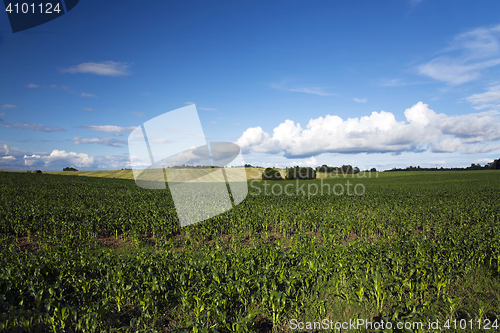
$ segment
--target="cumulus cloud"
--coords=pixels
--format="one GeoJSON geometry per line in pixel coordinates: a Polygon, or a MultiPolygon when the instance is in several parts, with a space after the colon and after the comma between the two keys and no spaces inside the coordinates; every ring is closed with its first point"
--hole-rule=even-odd
{"type": "Polygon", "coordinates": [[[88,154],[82,153],[71,152],[67,152],[63,150],[53,150],[49,155],[33,154],[30,156],[24,154],[24,166],[42,166],[48,168],[55,166],[72,166],[84,168],[93,165],[94,161],[94,157],[89,157],[88,154]]]}
{"type": "Polygon", "coordinates": [[[103,62],[97,62],[99,63],[91,62],[84,63],[71,67],[60,70],[63,72],[70,73],[87,73],[106,76],[122,76],[129,75],[129,68],[131,64],[127,63],[123,63],[111,61],[105,61],[103,62]]]}
{"type": "Polygon", "coordinates": [[[112,138],[102,138],[98,137],[89,139],[83,139],[78,136],[70,140],[72,141],[76,144],[92,144],[94,143],[108,146],[119,147],[127,143],[125,140],[118,139],[112,138]]]}
{"type": "Polygon", "coordinates": [[[463,33],[455,37],[450,46],[443,50],[443,55],[436,58],[418,67],[419,73],[430,77],[437,80],[456,85],[471,81],[479,78],[483,70],[500,64],[500,25],[487,28],[480,28],[463,33]]]}
{"type": "Polygon", "coordinates": [[[7,144],[5,144],[3,145],[5,152],[5,154],[8,155],[10,151],[10,150],[7,144]]]}
{"type": "Polygon", "coordinates": [[[385,111],[373,112],[368,116],[344,120],[336,115],[329,115],[310,120],[305,128],[291,120],[286,120],[274,129],[272,135],[266,132],[260,127],[249,127],[236,142],[244,152],[271,153],[283,153],[285,157],[292,158],[317,156],[322,153],[379,153],[388,152],[397,153],[408,151],[454,152],[460,150],[466,153],[473,153],[474,150],[491,148],[490,142],[500,139],[500,120],[497,112],[487,112],[457,116],[448,116],[444,114],[438,114],[421,101],[404,111],[406,121],[397,121],[394,114],[385,111]]]}
{"type": "Polygon", "coordinates": [[[80,126],[80,127],[100,132],[112,133],[119,132],[130,132],[136,128],[136,126],[124,127],[117,126],[111,125],[104,125],[100,126],[80,126]]]}
{"type": "Polygon", "coordinates": [[[291,163],[294,165],[307,166],[313,167],[318,166],[318,162],[316,158],[313,156],[309,157],[311,158],[306,159],[300,163],[296,162],[291,163]]]}
{"type": "MultiPolygon", "coordinates": [[[[81,169],[118,169],[130,167],[130,162],[128,154],[114,155],[104,155],[90,156],[84,153],[71,152],[67,152],[63,150],[54,150],[50,153],[41,151],[22,151],[15,148],[7,148],[8,152],[8,156],[0,156],[0,165],[3,170],[27,170],[31,169],[54,170],[62,170],[63,167],[72,166],[81,169]]],[[[0,150],[2,150],[2,145],[0,145],[0,150]]],[[[5,145],[3,145],[5,150],[5,145]]]]}
{"type": "Polygon", "coordinates": [[[57,126],[47,126],[39,124],[28,124],[24,123],[24,124],[13,122],[0,121],[2,124],[4,128],[16,129],[21,130],[29,130],[47,132],[53,132],[64,131],[66,130],[62,128],[57,126]]]}
{"type": "Polygon", "coordinates": [[[473,163],[478,164],[478,163],[481,164],[487,164],[492,162],[495,160],[488,158],[480,158],[482,159],[478,159],[474,161],[473,162],[473,163]]]}
{"type": "Polygon", "coordinates": [[[0,109],[8,109],[17,108],[17,106],[16,105],[8,104],[4,104],[0,106],[0,109]]]}

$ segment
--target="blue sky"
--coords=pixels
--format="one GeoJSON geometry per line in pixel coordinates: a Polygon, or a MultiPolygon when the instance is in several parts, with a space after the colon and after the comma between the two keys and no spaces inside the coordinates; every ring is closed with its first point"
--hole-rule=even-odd
{"type": "Polygon", "coordinates": [[[207,141],[235,141],[243,149],[245,162],[260,166],[319,165],[352,164],[364,168],[387,169],[412,165],[447,167],[486,163],[500,156],[500,2],[485,0],[479,5],[469,1],[201,1],[81,1],[71,12],[43,25],[13,34],[6,13],[0,16],[0,169],[26,169],[59,170],[68,165],[83,170],[130,168],[127,143],[130,130],[147,120],[195,102],[207,141]]]}

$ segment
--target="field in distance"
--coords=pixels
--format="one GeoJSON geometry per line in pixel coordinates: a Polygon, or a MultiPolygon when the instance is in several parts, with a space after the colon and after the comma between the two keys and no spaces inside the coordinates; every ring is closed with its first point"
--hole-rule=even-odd
{"type": "MultiPolygon", "coordinates": [[[[134,177],[132,169],[124,169],[122,170],[103,170],[81,171],[42,171],[46,174],[69,175],[73,175],[93,177],[115,178],[126,179],[134,179],[134,177]]],[[[247,180],[261,180],[264,168],[258,167],[246,167],[247,180]]],[[[199,173],[199,177],[203,176],[210,172],[210,169],[189,169],[176,169],[179,170],[183,170],[190,173],[199,173]]],[[[333,178],[336,174],[330,174],[321,172],[317,172],[317,179],[333,178]]],[[[277,168],[283,178],[285,177],[287,171],[283,168],[277,168]]],[[[365,177],[377,177],[377,172],[367,172],[365,177]]],[[[344,175],[339,170],[338,177],[344,178],[344,175]]],[[[356,177],[361,177],[366,173],[362,172],[359,176],[353,176],[356,177]]],[[[405,172],[405,174],[413,173],[415,172],[405,172]]],[[[345,176],[352,177],[352,175],[350,174],[345,176]]],[[[228,169],[236,169],[234,168],[225,168],[228,169]]],[[[24,171],[15,171],[18,172],[26,172],[24,171]]]]}
{"type": "MultiPolygon", "coordinates": [[[[51,174],[66,175],[74,175],[94,177],[116,178],[125,179],[134,179],[133,171],[130,169],[126,169],[122,170],[110,170],[88,171],[43,171],[43,173],[51,174]]],[[[261,176],[264,169],[262,168],[245,168],[246,170],[248,180],[261,179],[261,176]]],[[[209,169],[176,169],[179,170],[184,170],[187,172],[192,172],[199,173],[201,177],[212,171],[209,169]]],[[[280,170],[283,174],[285,172],[280,170]]],[[[233,168],[227,168],[230,169],[235,169],[233,168]]]]}

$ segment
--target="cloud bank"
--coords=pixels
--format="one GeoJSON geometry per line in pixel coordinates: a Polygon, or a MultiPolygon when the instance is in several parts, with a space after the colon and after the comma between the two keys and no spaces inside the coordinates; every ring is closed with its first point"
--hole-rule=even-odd
{"type": "Polygon", "coordinates": [[[274,129],[272,135],[264,131],[260,126],[248,128],[236,142],[241,148],[243,152],[250,152],[274,154],[283,153],[286,158],[302,158],[314,156],[324,153],[385,153],[416,152],[429,150],[433,152],[452,152],[461,151],[465,153],[475,153],[491,151],[500,148],[498,144],[491,144],[495,141],[500,139],[500,123],[499,112],[492,111],[458,116],[448,116],[444,114],[438,114],[421,101],[404,111],[406,121],[397,121],[394,114],[385,111],[373,112],[368,116],[344,120],[337,115],[328,115],[315,119],[311,119],[305,128],[291,120],[286,120],[274,129]]]}

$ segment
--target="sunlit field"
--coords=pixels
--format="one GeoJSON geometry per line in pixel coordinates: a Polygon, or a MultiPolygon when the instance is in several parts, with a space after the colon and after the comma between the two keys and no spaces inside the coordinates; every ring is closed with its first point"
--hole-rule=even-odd
{"type": "MultiPolygon", "coordinates": [[[[298,332],[294,323],[343,322],[362,319],[374,323],[424,323],[424,329],[415,324],[409,331],[423,331],[429,321],[439,321],[441,328],[448,323],[450,331],[475,331],[488,325],[493,332],[500,323],[500,171],[387,172],[356,175],[320,174],[317,180],[265,182],[258,180],[262,169],[247,170],[249,193],[246,199],[233,209],[203,222],[180,228],[173,202],[168,190],[149,190],[136,187],[131,170],[83,172],[0,172],[0,331],[5,332],[128,332],[298,332]],[[465,330],[458,325],[465,322],[465,330]]],[[[375,331],[367,326],[341,330],[361,332],[375,331]]]]}

